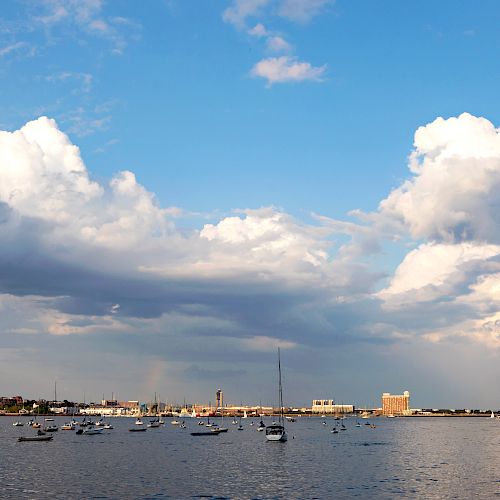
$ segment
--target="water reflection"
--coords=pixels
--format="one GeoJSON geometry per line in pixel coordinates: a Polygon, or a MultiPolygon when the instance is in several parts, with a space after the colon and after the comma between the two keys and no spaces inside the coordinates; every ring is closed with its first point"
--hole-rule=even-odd
{"type": "MultiPolygon", "coordinates": [[[[332,435],[333,419],[325,427],[319,418],[303,418],[288,426],[290,440],[286,443],[270,443],[254,428],[247,426],[244,432],[233,430],[215,437],[192,437],[188,431],[196,429],[196,421],[189,421],[185,430],[169,425],[142,433],[130,433],[131,420],[113,419],[114,429],[102,435],[78,436],[72,431],[59,431],[50,443],[18,443],[15,437],[34,432],[26,427],[12,427],[13,419],[4,416],[0,421],[0,446],[2,450],[0,477],[3,498],[235,498],[239,499],[340,498],[386,498],[394,496],[421,498],[489,498],[500,493],[500,421],[481,418],[424,418],[378,419],[376,429],[365,426],[356,429],[354,419],[346,421],[347,431],[332,435]]],[[[55,419],[60,426],[64,419],[55,419]]]]}

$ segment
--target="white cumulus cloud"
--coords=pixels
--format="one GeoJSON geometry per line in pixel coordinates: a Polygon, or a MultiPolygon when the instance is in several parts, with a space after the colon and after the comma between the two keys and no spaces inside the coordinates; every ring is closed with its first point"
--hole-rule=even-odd
{"type": "Polygon", "coordinates": [[[251,71],[252,76],[266,79],[269,85],[277,83],[284,83],[310,81],[320,82],[326,70],[326,65],[318,67],[313,66],[308,62],[299,61],[298,58],[289,56],[283,56],[264,59],[255,64],[251,71]]]}

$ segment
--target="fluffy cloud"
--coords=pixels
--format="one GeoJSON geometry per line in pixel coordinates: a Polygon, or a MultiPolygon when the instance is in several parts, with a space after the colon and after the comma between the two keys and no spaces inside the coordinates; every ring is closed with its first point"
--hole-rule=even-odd
{"type": "MultiPolygon", "coordinates": [[[[306,22],[319,13],[325,5],[332,4],[334,0],[281,0],[277,2],[272,0],[237,0],[223,12],[223,20],[231,23],[239,29],[246,28],[246,19],[266,15],[271,7],[271,12],[295,22],[306,22]]],[[[275,83],[312,81],[321,82],[327,66],[315,67],[308,62],[299,61],[298,57],[291,55],[263,59],[255,64],[250,72],[252,76],[266,79],[269,86],[275,83]]],[[[291,54],[293,46],[280,34],[266,28],[262,23],[258,22],[253,28],[245,30],[250,35],[256,38],[265,39],[267,52],[291,54]]]]}
{"type": "Polygon", "coordinates": [[[306,22],[321,12],[325,7],[334,3],[334,0],[283,0],[279,8],[279,14],[284,17],[297,22],[306,22]]]}
{"type": "Polygon", "coordinates": [[[272,36],[267,39],[266,44],[268,49],[272,52],[289,52],[292,48],[290,44],[280,36],[272,36]]]}
{"type": "Polygon", "coordinates": [[[498,208],[500,201],[500,132],[488,120],[465,113],[457,117],[446,120],[439,118],[430,124],[419,128],[415,135],[415,148],[410,158],[410,167],[413,177],[391,193],[380,205],[380,213],[402,223],[414,239],[423,239],[447,242],[475,241],[500,242],[500,212],[498,208]]]}
{"type": "Polygon", "coordinates": [[[271,0],[235,0],[234,4],[227,8],[223,13],[223,20],[239,27],[244,26],[246,19],[261,13],[263,8],[269,4],[271,0]]]}
{"type": "Polygon", "coordinates": [[[282,83],[311,81],[320,82],[326,70],[326,66],[316,67],[307,62],[300,62],[297,58],[289,56],[280,56],[261,60],[252,68],[251,73],[252,76],[266,79],[269,85],[277,83],[282,83]]]}
{"type": "Polygon", "coordinates": [[[334,0],[234,0],[233,4],[224,10],[223,15],[224,21],[231,23],[240,28],[244,26],[247,19],[253,17],[264,15],[269,10],[273,13],[279,16],[295,22],[306,22],[310,20],[315,16],[322,12],[325,7],[334,3],[334,0]]]}

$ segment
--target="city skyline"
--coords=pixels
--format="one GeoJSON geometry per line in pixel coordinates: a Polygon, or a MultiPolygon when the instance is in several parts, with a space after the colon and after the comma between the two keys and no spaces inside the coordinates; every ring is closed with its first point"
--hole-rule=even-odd
{"type": "Polygon", "coordinates": [[[319,397],[374,403],[385,390],[398,394],[410,387],[414,406],[500,407],[495,381],[500,374],[500,224],[497,193],[500,186],[500,107],[497,96],[499,31],[497,2],[425,2],[318,0],[153,0],[145,7],[136,2],[93,0],[4,1],[0,18],[0,393],[48,397],[56,379],[60,395],[69,399],[115,394],[161,395],[173,400],[201,400],[222,386],[225,397],[273,403],[277,397],[277,347],[281,349],[284,402],[290,406],[319,397]]]}

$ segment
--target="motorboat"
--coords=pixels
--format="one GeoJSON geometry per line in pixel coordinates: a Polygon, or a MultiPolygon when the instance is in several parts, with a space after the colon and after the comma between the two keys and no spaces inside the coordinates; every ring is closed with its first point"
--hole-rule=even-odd
{"type": "Polygon", "coordinates": [[[180,421],[179,421],[176,419],[175,419],[170,422],[172,426],[173,425],[180,425],[180,421]]]}
{"type": "Polygon", "coordinates": [[[14,426],[23,426],[24,424],[23,422],[17,421],[12,424],[14,426]]]}
{"type": "Polygon", "coordinates": [[[104,429],[110,430],[114,428],[113,427],[111,424],[107,423],[103,426],[103,430],[104,429]]]}
{"type": "Polygon", "coordinates": [[[147,428],[143,427],[138,427],[134,428],[130,428],[129,431],[132,432],[143,432],[147,430],[147,428]]]}
{"type": "Polygon", "coordinates": [[[82,434],[89,435],[93,435],[102,434],[104,429],[103,427],[95,428],[97,427],[87,427],[87,428],[83,430],[82,434]]]}
{"type": "Polygon", "coordinates": [[[61,426],[61,430],[74,430],[75,428],[73,424],[71,423],[66,423],[61,426]]]}
{"type": "Polygon", "coordinates": [[[257,429],[257,431],[261,432],[265,430],[266,426],[263,421],[264,420],[260,420],[259,425],[257,429]]]}
{"type": "Polygon", "coordinates": [[[147,425],[148,428],[158,428],[160,427],[160,423],[159,423],[158,419],[152,419],[147,425]]]}
{"type": "Polygon", "coordinates": [[[44,429],[45,432],[57,432],[58,430],[58,426],[54,425],[48,425],[50,426],[46,426],[44,429]]]}
{"type": "Polygon", "coordinates": [[[140,426],[144,425],[143,420],[142,422],[141,418],[137,418],[135,422],[135,425],[140,426]]]}

